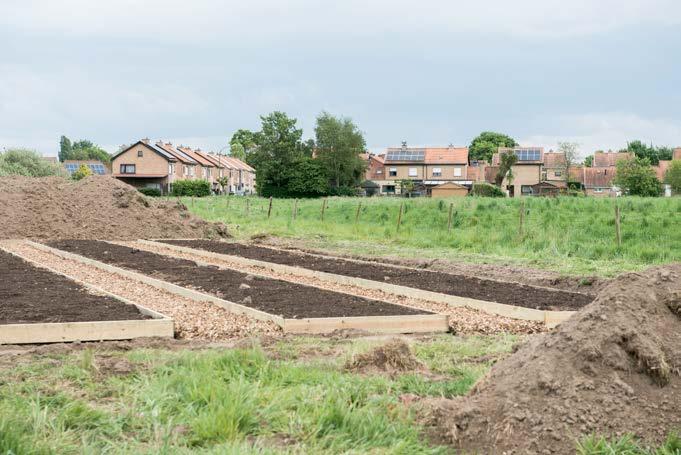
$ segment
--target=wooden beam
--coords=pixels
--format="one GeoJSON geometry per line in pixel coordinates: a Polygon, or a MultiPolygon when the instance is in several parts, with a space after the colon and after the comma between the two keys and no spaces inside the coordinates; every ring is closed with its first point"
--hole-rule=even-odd
{"type": "Polygon", "coordinates": [[[364,330],[375,333],[423,333],[446,332],[450,329],[446,315],[436,314],[429,315],[369,316],[362,317],[328,318],[291,319],[285,319],[283,328],[285,333],[304,334],[323,334],[345,329],[364,330]]]}

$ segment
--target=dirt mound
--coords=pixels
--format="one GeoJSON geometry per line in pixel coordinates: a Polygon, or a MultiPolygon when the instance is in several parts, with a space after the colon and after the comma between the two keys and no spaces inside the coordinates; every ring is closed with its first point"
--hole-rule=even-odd
{"type": "Polygon", "coordinates": [[[0,177],[0,239],[24,238],[43,239],[97,239],[126,240],[144,238],[212,238],[228,236],[223,224],[209,223],[191,216],[184,205],[173,200],[169,201],[145,197],[131,186],[111,177],[95,176],[76,182],[57,177],[36,178],[16,177],[0,177]]]}
{"type": "Polygon", "coordinates": [[[606,287],[594,302],[558,328],[556,332],[537,336],[508,358],[495,365],[488,376],[479,383],[468,397],[440,403],[435,420],[441,436],[445,436],[453,445],[468,453],[575,453],[575,443],[584,435],[594,433],[610,437],[631,433],[650,445],[662,443],[668,433],[681,428],[681,264],[621,276],[606,287]]]}
{"type": "Polygon", "coordinates": [[[407,343],[402,340],[396,339],[384,345],[376,347],[365,353],[354,356],[345,366],[345,370],[356,372],[380,372],[395,373],[419,370],[425,367],[417,360],[407,343]]]}

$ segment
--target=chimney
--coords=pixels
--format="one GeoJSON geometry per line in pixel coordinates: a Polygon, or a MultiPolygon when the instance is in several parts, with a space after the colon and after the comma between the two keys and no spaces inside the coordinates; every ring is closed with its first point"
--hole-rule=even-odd
{"type": "Polygon", "coordinates": [[[402,141],[401,148],[404,150],[408,149],[407,148],[407,141],[402,141]]]}
{"type": "Polygon", "coordinates": [[[150,139],[147,137],[140,140],[142,141],[142,142],[148,145],[150,143],[150,139]]]}

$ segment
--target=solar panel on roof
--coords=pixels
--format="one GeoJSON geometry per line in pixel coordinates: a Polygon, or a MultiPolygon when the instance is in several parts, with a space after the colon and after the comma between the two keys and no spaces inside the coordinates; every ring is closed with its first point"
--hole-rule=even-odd
{"type": "Polygon", "coordinates": [[[400,150],[398,151],[388,151],[386,159],[392,161],[420,161],[424,160],[425,155],[425,151],[421,150],[400,150]]]}
{"type": "Polygon", "coordinates": [[[540,161],[541,153],[540,149],[532,148],[523,148],[521,149],[515,149],[515,153],[517,156],[519,161],[540,161]]]}

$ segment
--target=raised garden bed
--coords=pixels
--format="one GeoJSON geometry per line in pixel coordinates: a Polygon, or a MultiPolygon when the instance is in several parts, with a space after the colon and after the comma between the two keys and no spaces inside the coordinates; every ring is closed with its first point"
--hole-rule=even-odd
{"type": "Polygon", "coordinates": [[[541,310],[573,311],[581,308],[592,301],[594,297],[584,294],[491,280],[469,276],[395,266],[295,252],[238,243],[204,240],[160,240],[159,242],[217,253],[307,269],[339,275],[375,281],[443,294],[478,300],[541,310]]]}
{"type": "Polygon", "coordinates": [[[181,287],[205,292],[231,303],[275,316],[288,322],[289,328],[306,326],[311,327],[309,321],[314,321],[325,327],[324,331],[333,326],[331,319],[341,321],[338,328],[352,328],[354,322],[358,323],[355,327],[381,331],[382,324],[393,332],[446,330],[446,320],[444,316],[408,307],[284,281],[246,274],[238,271],[200,264],[196,262],[166,256],[100,241],[83,240],[51,241],[48,246],[106,264],[137,272],[153,278],[181,287]],[[405,327],[400,329],[397,320],[380,319],[368,320],[368,318],[383,318],[404,317],[405,327]],[[409,320],[433,322],[428,329],[428,324],[409,325],[409,320]],[[308,321],[301,325],[294,321],[308,321]]]}
{"type": "Polygon", "coordinates": [[[125,339],[147,336],[173,336],[172,321],[159,314],[118,298],[110,294],[100,293],[63,275],[32,264],[16,255],[0,249],[0,268],[2,275],[0,282],[0,344],[31,343],[125,339]]]}

